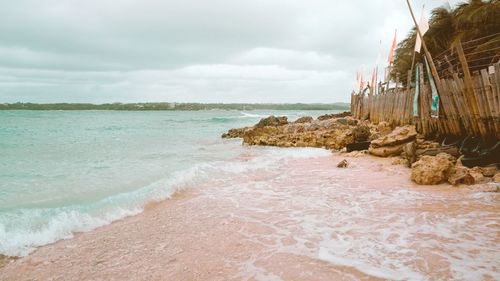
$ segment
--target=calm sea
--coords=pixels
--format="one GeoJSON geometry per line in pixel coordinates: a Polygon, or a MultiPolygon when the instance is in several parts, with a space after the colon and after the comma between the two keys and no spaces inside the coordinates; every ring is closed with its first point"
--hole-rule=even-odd
{"type": "Polygon", "coordinates": [[[70,237],[76,232],[87,231],[127,216],[139,213],[148,201],[166,199],[178,189],[195,187],[197,183],[209,177],[223,177],[229,173],[240,173],[250,169],[267,169],[285,157],[307,157],[311,155],[329,153],[319,149],[294,149],[278,152],[276,148],[243,147],[240,140],[223,140],[219,136],[230,128],[247,126],[256,123],[261,117],[271,115],[287,115],[290,120],[306,115],[317,116],[326,112],[310,111],[254,111],[248,112],[226,111],[177,112],[56,111],[0,111],[0,255],[25,255],[37,247],[70,237]],[[260,156],[244,165],[233,165],[232,160],[249,150],[260,156]]]}

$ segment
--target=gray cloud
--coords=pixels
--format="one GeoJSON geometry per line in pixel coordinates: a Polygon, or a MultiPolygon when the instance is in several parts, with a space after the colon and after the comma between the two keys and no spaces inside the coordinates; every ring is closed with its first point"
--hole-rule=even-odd
{"type": "MultiPolygon", "coordinates": [[[[342,2],[322,0],[263,0],[245,1],[223,0],[202,1],[196,0],[174,1],[147,0],[87,1],[68,0],[10,1],[0,0],[0,102],[30,101],[39,102],[187,101],[206,102],[321,102],[348,101],[356,70],[363,63],[368,70],[375,62],[381,39],[384,58],[391,42],[394,30],[398,28],[399,38],[403,37],[412,25],[404,0],[363,0],[342,2]]],[[[416,11],[420,13],[422,3],[427,2],[428,10],[443,1],[413,1],[416,11]]]]}

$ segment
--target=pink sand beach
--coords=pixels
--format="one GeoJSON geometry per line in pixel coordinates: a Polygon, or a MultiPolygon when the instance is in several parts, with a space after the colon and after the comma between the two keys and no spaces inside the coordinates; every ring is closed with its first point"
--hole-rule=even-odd
{"type": "MultiPolygon", "coordinates": [[[[439,186],[416,186],[410,180],[408,168],[398,165],[391,165],[391,160],[371,157],[347,157],[341,154],[313,158],[290,160],[273,171],[255,173],[247,172],[231,178],[214,178],[203,183],[178,192],[170,199],[149,205],[143,213],[85,233],[79,233],[73,238],[39,248],[28,256],[10,262],[0,270],[0,280],[377,280],[382,279],[405,280],[500,280],[500,232],[500,195],[463,187],[439,186]],[[344,158],[350,163],[347,168],[336,168],[337,163],[344,158]]],[[[234,161],[248,161],[253,156],[246,153],[234,161]]]]}

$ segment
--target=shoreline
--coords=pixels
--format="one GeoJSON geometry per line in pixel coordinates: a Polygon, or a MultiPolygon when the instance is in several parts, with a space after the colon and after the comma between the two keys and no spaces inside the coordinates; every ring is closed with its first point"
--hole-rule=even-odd
{"type": "MultiPolygon", "coordinates": [[[[355,220],[356,228],[369,229],[378,225],[393,234],[398,228],[377,219],[377,214],[391,217],[391,212],[416,213],[434,213],[460,217],[462,212],[479,211],[499,215],[499,207],[468,197],[475,192],[468,188],[457,189],[449,185],[417,186],[408,177],[410,170],[400,165],[392,165],[390,159],[376,158],[372,156],[352,157],[339,153],[329,156],[292,160],[277,171],[261,174],[245,175],[243,179],[235,179],[219,187],[204,185],[177,192],[169,199],[148,205],[142,213],[112,223],[89,232],[79,233],[72,238],[41,247],[26,257],[8,263],[0,272],[1,280],[27,280],[31,277],[72,280],[81,279],[115,279],[128,278],[134,272],[134,280],[156,279],[231,280],[271,278],[289,280],[299,276],[312,280],[331,280],[332,276],[339,278],[376,280],[388,278],[398,271],[369,260],[351,260],[349,251],[340,256],[331,250],[340,246],[328,240],[340,242],[339,237],[323,237],[341,227],[336,220],[355,220]],[[458,210],[455,205],[452,211],[430,203],[447,196],[466,201],[465,209],[458,210]],[[373,204],[384,207],[365,217],[360,215],[373,204]],[[345,158],[351,165],[346,168],[336,168],[337,162],[345,158]],[[406,195],[410,200],[408,206],[386,200],[405,200],[406,195]],[[284,179],[279,176],[285,171],[292,178],[284,179]],[[242,181],[246,183],[235,189],[234,184],[242,181]],[[420,201],[422,205],[413,205],[412,200],[420,201]]],[[[429,276],[444,278],[454,277],[453,258],[449,264],[430,251],[423,255],[438,264],[404,265],[403,279],[415,277],[427,268],[429,276]]],[[[399,254],[386,245],[390,240],[372,246],[380,247],[378,255],[399,254]]],[[[371,243],[369,239],[352,234],[359,244],[371,243]]],[[[436,240],[445,245],[452,243],[438,235],[436,240]]],[[[376,240],[381,238],[369,231],[365,234],[376,240]]],[[[476,234],[485,231],[475,223],[476,234]]],[[[488,194],[496,203],[499,199],[496,194],[488,194]]],[[[421,259],[418,251],[413,254],[416,261],[421,259]]],[[[500,241],[499,237],[490,237],[496,244],[500,241]]],[[[406,245],[408,251],[413,252],[411,244],[406,245]]],[[[404,239],[414,240],[413,233],[404,239]]],[[[351,251],[360,251],[352,245],[351,251]]],[[[404,255],[399,257],[404,264],[404,255]]],[[[417,239],[411,243],[421,243],[417,239]]],[[[394,262],[389,255],[389,263],[394,262]]]]}

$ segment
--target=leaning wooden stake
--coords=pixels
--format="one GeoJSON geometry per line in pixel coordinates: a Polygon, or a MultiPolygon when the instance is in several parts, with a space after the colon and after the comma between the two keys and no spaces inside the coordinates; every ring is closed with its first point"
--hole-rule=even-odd
{"type": "Polygon", "coordinates": [[[406,0],[409,10],[415,25],[417,32],[417,33],[421,40],[422,46],[427,57],[429,65],[431,69],[431,73],[434,79],[438,94],[438,97],[442,91],[442,87],[437,70],[435,66],[431,55],[427,48],[426,44],[417,22],[410,4],[409,0],[406,0]]]}
{"type": "Polygon", "coordinates": [[[469,109],[473,114],[474,121],[477,123],[479,132],[483,135],[486,134],[486,129],[481,119],[480,110],[477,101],[473,85],[473,81],[470,73],[468,64],[460,41],[458,41],[455,45],[457,52],[458,57],[463,70],[464,76],[464,83],[467,95],[469,109]]]}

